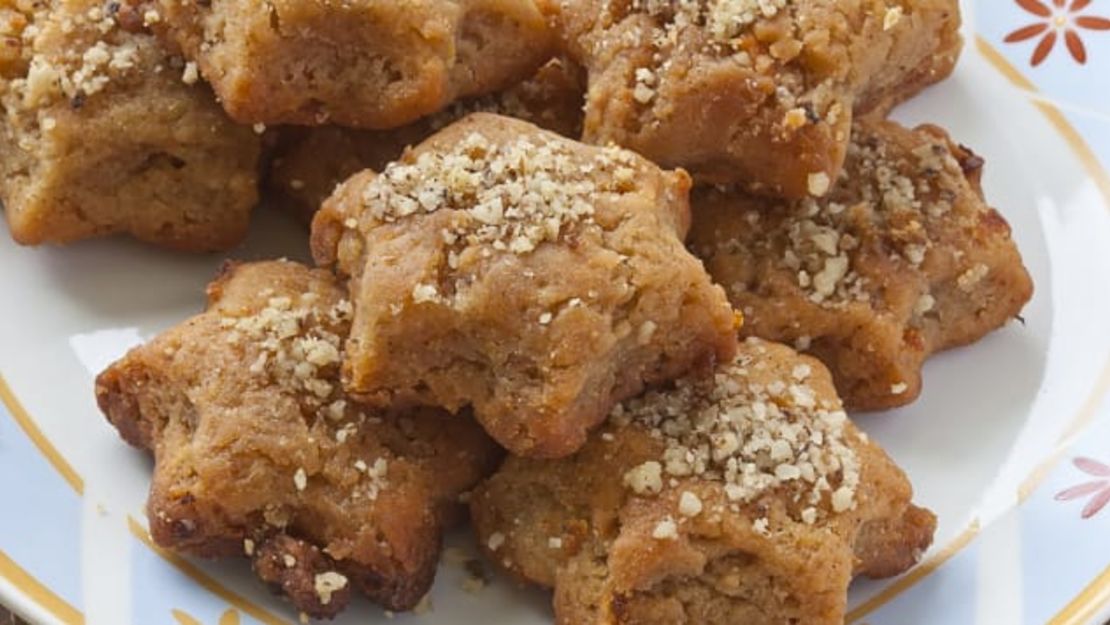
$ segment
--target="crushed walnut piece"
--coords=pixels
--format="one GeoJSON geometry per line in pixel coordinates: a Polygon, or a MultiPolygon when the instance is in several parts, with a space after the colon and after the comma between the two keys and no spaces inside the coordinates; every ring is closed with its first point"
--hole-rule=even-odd
{"type": "Polygon", "coordinates": [[[680,496],[678,509],[681,514],[686,517],[695,517],[702,513],[703,508],[703,504],[700,498],[692,492],[688,491],[684,491],[680,496]]]}
{"type": "Polygon", "coordinates": [[[653,530],[652,537],[658,540],[674,540],[678,538],[677,525],[673,518],[668,516],[659,521],[653,530]]]}
{"type": "Polygon", "coordinates": [[[190,61],[185,64],[182,75],[182,82],[189,85],[196,84],[199,79],[199,75],[198,68],[195,62],[190,61]]]}
{"type": "Polygon", "coordinates": [[[659,462],[653,461],[649,461],[635,467],[627,472],[624,477],[624,484],[638,494],[659,493],[663,489],[662,470],[662,466],[659,462]]]}
{"type": "Polygon", "coordinates": [[[294,474],[293,479],[295,487],[299,491],[304,491],[307,486],[307,475],[304,468],[298,468],[294,474]]]}
{"type": "Polygon", "coordinates": [[[884,31],[887,31],[895,27],[901,20],[904,15],[904,9],[900,6],[889,7],[884,16],[883,25],[884,31]]]}
{"type": "Polygon", "coordinates": [[[966,292],[973,290],[989,273],[990,269],[986,264],[979,263],[969,269],[957,279],[957,284],[960,289],[966,292]]]}
{"type": "Polygon", "coordinates": [[[327,572],[316,574],[314,578],[314,589],[322,605],[327,605],[331,602],[332,596],[334,593],[345,588],[348,584],[348,580],[346,576],[334,571],[327,571],[327,572]]]}
{"type": "Polygon", "coordinates": [[[378,496],[388,485],[388,461],[384,458],[378,458],[372,463],[367,463],[361,459],[355,462],[355,466],[356,470],[365,475],[366,479],[362,489],[359,493],[360,496],[365,496],[374,501],[378,496]]]}
{"type": "Polygon", "coordinates": [[[808,189],[810,194],[816,197],[824,196],[829,190],[831,183],[828,173],[822,172],[811,173],[808,177],[808,189]]]}
{"type": "Polygon", "coordinates": [[[501,532],[496,532],[489,536],[487,543],[488,550],[495,552],[505,543],[506,537],[501,532]]]}
{"type": "Polygon", "coordinates": [[[642,104],[648,104],[655,98],[655,91],[654,86],[656,82],[656,78],[654,72],[647,68],[638,68],[635,73],[636,85],[633,91],[633,98],[638,102],[642,104]]]}

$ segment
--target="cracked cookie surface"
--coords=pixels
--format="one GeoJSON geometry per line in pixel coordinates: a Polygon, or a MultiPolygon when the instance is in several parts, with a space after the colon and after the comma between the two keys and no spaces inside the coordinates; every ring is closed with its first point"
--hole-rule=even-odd
{"type": "Polygon", "coordinates": [[[429,590],[436,570],[442,528],[457,517],[457,498],[494,467],[502,453],[472,420],[430,409],[387,411],[360,406],[344,394],[339,383],[339,366],[352,308],[332,275],[285,261],[232,265],[210,287],[207,311],[162,334],[110,366],[97,380],[97,402],[127,442],[153,452],[155,465],[147,512],[154,542],[169,549],[205,557],[248,556],[260,578],[287,596],[298,610],[315,617],[331,617],[343,609],[354,590],[392,610],[412,609],[429,590]]]}

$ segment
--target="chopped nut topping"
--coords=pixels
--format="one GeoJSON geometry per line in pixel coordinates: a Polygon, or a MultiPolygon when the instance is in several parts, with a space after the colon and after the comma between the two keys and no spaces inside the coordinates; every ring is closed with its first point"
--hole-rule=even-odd
{"type": "Polygon", "coordinates": [[[903,254],[914,266],[920,266],[924,261],[926,256],[927,246],[920,244],[908,244],[903,249],[903,254]]]}
{"type": "Polygon", "coordinates": [[[659,540],[674,540],[678,538],[677,526],[673,518],[668,516],[659,522],[655,527],[652,533],[652,537],[659,540]]]}
{"type": "Polygon", "coordinates": [[[664,39],[670,39],[675,28],[690,25],[704,26],[715,42],[721,44],[732,44],[736,38],[759,19],[769,19],[775,17],[787,4],[787,0],[683,0],[679,2],[672,2],[668,0],[633,0],[632,7],[653,16],[668,19],[668,34],[664,39]]]}
{"type": "Polygon", "coordinates": [[[347,407],[346,401],[340,398],[342,391],[337,383],[339,365],[342,360],[342,337],[335,331],[337,324],[350,319],[353,309],[345,299],[323,313],[311,306],[316,294],[306,293],[295,302],[290,297],[271,297],[264,308],[251,315],[237,316],[225,313],[219,323],[227,331],[226,340],[232,344],[248,344],[259,352],[248,370],[254,375],[267,377],[270,383],[295,395],[319,416],[334,421],[341,420],[347,407]]]}
{"type": "MultiPolygon", "coordinates": [[[[749,502],[771,488],[789,488],[797,499],[819,507],[826,500],[836,513],[854,505],[854,493],[859,481],[859,461],[845,440],[846,416],[837,400],[817,403],[815,391],[806,383],[810,373],[796,366],[790,376],[766,385],[750,382],[749,371],[757,364],[747,355],[709,377],[681,379],[673,390],[653,391],[616,407],[610,419],[619,426],[635,424],[646,428],[666,445],[660,462],[648,461],[634,468],[624,476],[625,485],[640,495],[659,493],[666,477],[681,478],[690,476],[724,482],[727,499],[736,504],[749,502]]],[[[679,506],[693,510],[691,498],[679,506]]]]}
{"type": "MultiPolygon", "coordinates": [[[[810,177],[810,192],[815,196],[774,206],[775,213],[786,217],[779,219],[752,209],[746,217],[760,237],[740,237],[715,242],[711,248],[699,250],[702,255],[749,253],[754,256],[781,255],[776,266],[793,274],[799,290],[814,303],[826,308],[839,308],[883,296],[882,289],[857,272],[858,260],[876,252],[875,243],[891,251],[890,260],[914,269],[923,269],[935,243],[937,221],[947,215],[966,178],[947,144],[939,140],[927,140],[906,152],[888,149],[887,143],[866,132],[855,132],[849,144],[846,171],[851,171],[827,187],[821,173],[810,177]],[[864,236],[873,240],[867,246],[862,243],[864,236]]],[[[986,266],[969,270],[959,280],[960,287],[970,291],[986,272],[986,266]]],[[[913,310],[918,317],[932,310],[937,302],[928,294],[919,300],[913,310]]],[[[742,282],[728,287],[738,293],[749,287],[742,282]]],[[[719,193],[734,193],[726,187],[719,193]]]]}
{"type": "Polygon", "coordinates": [[[620,191],[609,176],[593,175],[635,164],[632,154],[615,147],[603,149],[592,164],[585,168],[575,159],[566,141],[542,138],[522,138],[506,145],[493,144],[484,135],[473,133],[449,152],[422,152],[413,163],[395,162],[365,188],[363,202],[369,216],[378,223],[393,223],[413,216],[451,209],[465,213],[467,217],[442,233],[445,242],[487,246],[497,251],[527,254],[544,242],[554,241],[572,228],[589,227],[593,222],[593,198],[598,193],[620,191]]]}
{"type": "MultiPolygon", "coordinates": [[[[766,517],[762,517],[755,520],[752,525],[754,531],[762,535],[766,536],[770,534],[769,527],[769,522],[766,517]]],[[[815,514],[815,509],[811,507],[803,511],[803,521],[806,514],[806,512],[813,511],[815,514]]]]}
{"type": "Polygon", "coordinates": [[[428,302],[434,302],[438,300],[439,296],[438,290],[434,285],[426,284],[418,284],[414,286],[412,293],[413,302],[417,304],[428,302]]]}
{"type": "Polygon", "coordinates": [[[915,304],[913,312],[915,316],[922,316],[931,311],[935,307],[936,301],[932,295],[927,293],[920,297],[915,304]]]}
{"type": "Polygon", "coordinates": [[[488,537],[487,546],[490,550],[495,552],[505,543],[506,537],[500,532],[494,532],[488,537]]]}
{"type": "Polygon", "coordinates": [[[979,263],[961,275],[957,280],[958,287],[965,292],[969,292],[975,288],[989,273],[990,268],[983,263],[979,263]]]}
{"type": "Polygon", "coordinates": [[[679,501],[679,511],[683,516],[690,517],[696,517],[702,512],[703,506],[701,499],[695,494],[689,491],[684,491],[681,495],[679,501]]]}
{"type": "Polygon", "coordinates": [[[854,490],[845,487],[841,487],[834,491],[831,500],[833,511],[837,513],[843,512],[853,508],[855,504],[854,499],[854,490]]]}
{"type": "Polygon", "coordinates": [[[362,461],[357,461],[361,464],[358,470],[366,475],[367,481],[364,485],[364,495],[374,501],[378,496],[388,485],[388,461],[384,458],[377,458],[372,464],[368,465],[362,461]]]}
{"type": "Polygon", "coordinates": [[[648,104],[655,98],[655,91],[652,86],[656,81],[655,75],[649,68],[638,68],[635,73],[636,83],[633,92],[633,98],[641,104],[648,104]]]}
{"type": "Polygon", "coordinates": [[[816,197],[822,197],[829,191],[831,184],[829,176],[824,172],[809,173],[807,184],[809,193],[816,197]]]}
{"type": "Polygon", "coordinates": [[[801,364],[794,367],[792,371],[792,377],[798,381],[805,381],[812,373],[812,368],[806,364],[801,364]]]}
{"type": "Polygon", "coordinates": [[[11,93],[17,95],[20,104],[27,108],[43,106],[63,96],[76,106],[82,105],[88,97],[103,91],[113,80],[131,72],[139,62],[139,49],[134,39],[122,34],[113,16],[96,6],[83,14],[67,15],[56,25],[74,42],[61,53],[29,52],[40,48],[39,36],[50,38],[50,30],[34,23],[23,29],[21,36],[30,57],[26,77],[12,80],[8,83],[11,93]]]}
{"type": "Polygon", "coordinates": [[[660,493],[663,487],[662,474],[662,466],[659,462],[653,461],[648,461],[632,469],[625,474],[624,479],[624,483],[636,493],[641,495],[650,493],[655,494],[660,493]]]}
{"type": "Polygon", "coordinates": [[[884,17],[883,26],[883,30],[889,30],[895,27],[900,22],[904,12],[903,8],[900,6],[896,6],[888,9],[884,17]]]}
{"type": "Polygon", "coordinates": [[[188,85],[196,84],[199,78],[197,66],[195,62],[189,61],[191,62],[186,63],[182,75],[182,82],[188,85]]]}
{"type": "Polygon", "coordinates": [[[335,436],[336,442],[343,444],[350,436],[356,432],[357,428],[354,423],[348,423],[336,431],[335,436]]]}
{"type": "Polygon", "coordinates": [[[837,256],[826,259],[823,268],[812,279],[813,293],[810,298],[819,303],[833,296],[844,278],[848,274],[849,262],[847,255],[842,254],[837,256]]]}
{"type": "Polygon", "coordinates": [[[809,525],[813,525],[817,519],[817,512],[816,508],[812,507],[804,508],[801,514],[801,521],[809,525]]]}
{"type": "Polygon", "coordinates": [[[327,605],[331,602],[332,596],[334,593],[345,588],[348,584],[348,580],[346,576],[334,571],[330,571],[322,573],[316,574],[314,580],[314,589],[322,605],[327,605]]]}
{"type": "Polygon", "coordinates": [[[805,110],[800,107],[796,107],[796,108],[789,110],[786,114],[783,121],[783,125],[790,130],[796,130],[804,126],[808,122],[805,110]]]}

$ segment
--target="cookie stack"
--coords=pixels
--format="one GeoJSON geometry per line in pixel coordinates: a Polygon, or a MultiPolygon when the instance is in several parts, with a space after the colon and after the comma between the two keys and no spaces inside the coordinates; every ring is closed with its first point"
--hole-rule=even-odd
{"type": "Polygon", "coordinates": [[[567,624],[842,623],[852,577],[896,575],[914,564],[931,542],[936,518],[914,503],[906,475],[845,413],[906,405],[921,393],[920,368],[930,353],[974,342],[1018,314],[1033,290],[1004,218],[985,202],[979,180],[984,161],[934,125],[910,130],[884,118],[891,108],[951,73],[960,51],[958,8],[953,0],[503,0],[274,0],[260,5],[243,0],[53,1],[0,7],[0,76],[2,196],[13,235],[23,243],[60,243],[119,231],[178,250],[224,250],[239,239],[258,196],[305,218],[316,269],[285,260],[228,265],[209,287],[207,309],[113,363],[96,381],[98,405],[127,442],[151,451],[156,462],[148,509],[152,536],[163,547],[203,557],[247,557],[260,577],[308,617],[334,617],[359,593],[390,610],[413,610],[432,586],[444,529],[469,519],[488,560],[523,581],[553,589],[556,621],[567,624]]]}

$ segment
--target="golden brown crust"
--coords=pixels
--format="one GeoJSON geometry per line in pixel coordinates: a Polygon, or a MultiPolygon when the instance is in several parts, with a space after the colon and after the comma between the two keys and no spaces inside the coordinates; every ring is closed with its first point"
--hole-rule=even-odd
{"type": "Polygon", "coordinates": [[[931,511],[911,505],[898,518],[873,521],[862,524],[854,545],[857,574],[873,578],[885,578],[900,574],[916,564],[922,552],[931,544],[937,521],[936,517],[931,511]]]}
{"type": "Polygon", "coordinates": [[[549,15],[568,53],[590,71],[584,138],[601,145],[612,141],[634,150],[666,167],[684,166],[702,183],[742,183],[752,192],[796,198],[814,194],[812,176],[838,177],[854,111],[885,110],[950,73],[960,49],[958,4],[952,0],[838,0],[747,2],[712,0],[676,3],[653,0],[540,0],[541,9],[549,15]]]}
{"type": "Polygon", "coordinates": [[[206,85],[186,81],[180,60],[169,55],[140,24],[133,28],[105,7],[118,6],[93,0],[59,0],[23,13],[5,7],[5,59],[0,62],[0,191],[12,236],[22,244],[63,243],[120,232],[166,247],[190,251],[229,249],[242,239],[257,196],[258,137],[249,129],[237,126],[226,117],[206,85]]]}
{"type": "Polygon", "coordinates": [[[407,147],[416,145],[447,125],[473,112],[493,112],[525,120],[567,137],[576,138],[581,135],[583,94],[585,90],[585,75],[582,69],[568,60],[555,58],[539,69],[535,75],[501,93],[459,101],[439,113],[402,127],[386,131],[361,130],[331,126],[311,128],[283,128],[266,184],[272,195],[305,221],[310,221],[325,199],[333,193],[340,182],[363,170],[382,171],[388,163],[399,159],[407,147]]]}
{"type": "Polygon", "coordinates": [[[885,57],[870,57],[880,64],[856,97],[855,109],[856,115],[885,115],[899,104],[909,100],[926,88],[942,81],[951,75],[956,66],[963,48],[963,39],[960,33],[961,17],[958,3],[930,0],[910,0],[900,4],[905,7],[899,20],[903,29],[902,33],[894,35],[889,42],[890,48],[885,51],[885,57]]]}
{"type": "Polygon", "coordinates": [[[729,190],[702,189],[695,197],[695,222],[689,244],[747,319],[743,334],[794,344],[822,360],[832,371],[846,404],[852,409],[875,410],[911,403],[921,391],[921,363],[934,352],[973,342],[1015,317],[1032,295],[1032,284],[1003,217],[984,202],[978,180],[983,160],[950,140],[944,130],[928,125],[913,131],[871,117],[857,122],[844,173],[824,199],[794,202],[772,201],[729,190]]]}
{"type": "Polygon", "coordinates": [[[518,120],[477,113],[435,135],[378,176],[366,171],[343,184],[315,218],[312,247],[318,263],[333,264],[348,276],[356,311],[344,369],[347,388],[375,402],[416,401],[456,410],[470,404],[486,431],[516,454],[555,457],[572,453],[617,401],[699,366],[730,357],[735,345],[734,318],[720,288],[711,284],[700,263],[686,252],[681,241],[688,226],[688,177],[682,172],[665,172],[630,152],[581,145],[518,120]]]}
{"type": "Polygon", "coordinates": [[[353,2],[305,0],[277,0],[262,7],[246,0],[214,0],[210,2],[156,1],[159,32],[198,64],[201,74],[212,84],[228,114],[243,123],[320,125],[329,122],[351,127],[386,129],[400,126],[437,111],[459,98],[494,92],[525,78],[551,56],[551,36],[531,0],[414,0],[402,3],[385,0],[353,2]]]}
{"type": "Polygon", "coordinates": [[[411,609],[429,589],[438,558],[441,527],[454,516],[457,497],[485,474],[499,458],[500,452],[472,421],[428,409],[382,412],[359,406],[342,393],[338,380],[341,340],[348,330],[349,304],[329,273],[282,261],[229,266],[209,289],[209,310],[132,351],[97,377],[97,401],[127,441],[154,452],[155,468],[148,506],[151,534],[159,545],[205,557],[251,556],[261,578],[283,590],[297,608],[313,616],[329,616],[342,609],[348,584],[390,609],[411,609]]]}
{"type": "Polygon", "coordinates": [[[887,456],[843,418],[828,372],[816,361],[781,346],[750,341],[742,345],[738,362],[717,369],[716,378],[680,382],[679,389],[627,402],[577,455],[553,462],[513,457],[472,495],[471,512],[480,543],[491,559],[522,579],[555,589],[556,622],[568,625],[613,625],[771,623],[843,624],[848,584],[855,574],[891,575],[907,568],[931,542],[935,520],[931,513],[910,504],[911,490],[906,478],[887,456]],[[729,423],[743,424],[742,448],[735,452],[728,439],[729,423]],[[709,385],[721,396],[707,404],[698,399],[709,385]],[[701,439],[711,450],[698,451],[701,439]]]}

